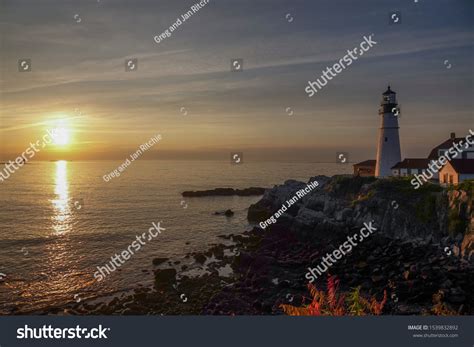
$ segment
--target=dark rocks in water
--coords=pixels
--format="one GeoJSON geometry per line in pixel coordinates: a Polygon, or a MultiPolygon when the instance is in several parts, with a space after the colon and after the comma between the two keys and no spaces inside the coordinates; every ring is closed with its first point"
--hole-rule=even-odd
{"type": "Polygon", "coordinates": [[[205,264],[204,263],[206,259],[205,255],[201,254],[198,254],[194,256],[194,257],[196,261],[197,262],[201,264],[205,264]]]}
{"type": "Polygon", "coordinates": [[[248,210],[247,219],[251,222],[258,222],[263,221],[269,218],[274,213],[271,211],[275,211],[278,210],[274,208],[270,200],[266,200],[262,199],[256,203],[251,205],[248,210]]]}
{"type": "Polygon", "coordinates": [[[159,269],[155,271],[155,288],[158,289],[165,289],[169,287],[175,282],[176,278],[177,271],[174,269],[159,269]]]}
{"type": "Polygon", "coordinates": [[[265,191],[265,188],[255,187],[252,187],[243,189],[223,188],[216,188],[211,190],[195,191],[184,191],[182,194],[183,197],[194,197],[217,196],[246,196],[263,195],[265,191]]]}
{"type": "Polygon", "coordinates": [[[228,209],[224,211],[217,211],[213,214],[218,215],[224,215],[228,217],[230,217],[234,215],[234,212],[230,209],[228,209]]]}
{"type": "Polygon", "coordinates": [[[169,259],[165,257],[156,257],[158,258],[154,258],[152,262],[155,266],[159,265],[167,261],[169,259]]]}

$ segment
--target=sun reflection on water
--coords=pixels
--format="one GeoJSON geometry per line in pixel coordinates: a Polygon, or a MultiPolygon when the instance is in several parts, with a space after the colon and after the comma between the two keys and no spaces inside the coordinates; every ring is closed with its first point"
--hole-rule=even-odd
{"type": "Polygon", "coordinates": [[[56,198],[52,200],[54,210],[54,214],[52,217],[52,227],[56,234],[63,234],[71,231],[71,210],[69,204],[69,190],[67,166],[67,161],[56,161],[55,182],[55,191],[56,198]]]}

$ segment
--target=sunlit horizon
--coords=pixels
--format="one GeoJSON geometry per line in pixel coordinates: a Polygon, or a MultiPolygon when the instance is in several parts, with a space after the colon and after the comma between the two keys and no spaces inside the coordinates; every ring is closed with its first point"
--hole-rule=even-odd
{"type": "Polygon", "coordinates": [[[382,94],[390,82],[403,111],[400,120],[401,149],[403,157],[425,157],[430,149],[449,138],[451,131],[464,137],[472,123],[472,100],[473,86],[468,76],[472,76],[472,20],[465,6],[453,6],[448,2],[424,6],[422,12],[410,3],[400,5],[398,9],[410,16],[410,25],[389,26],[385,13],[393,9],[383,2],[368,4],[348,2],[329,4],[325,12],[319,11],[317,3],[295,5],[295,20],[289,24],[284,17],[287,5],[277,1],[264,12],[271,20],[262,22],[247,13],[255,3],[229,4],[218,14],[229,30],[222,31],[215,19],[216,9],[212,4],[193,19],[194,24],[159,45],[153,39],[153,32],[160,30],[155,13],[164,18],[175,18],[181,11],[179,2],[162,3],[158,2],[136,7],[133,20],[124,6],[111,2],[106,5],[108,15],[104,16],[102,4],[81,5],[88,16],[80,23],[71,20],[70,14],[78,10],[76,4],[65,2],[15,10],[15,2],[7,1],[3,15],[2,72],[2,112],[0,126],[0,161],[13,160],[49,129],[58,129],[58,139],[35,156],[34,160],[121,160],[154,135],[161,133],[164,140],[140,159],[226,160],[230,152],[242,152],[249,160],[302,161],[331,162],[337,152],[348,152],[351,162],[375,157],[379,116],[377,112],[382,94]],[[377,45],[311,99],[305,94],[304,85],[337,61],[364,36],[373,33],[377,45]],[[232,58],[243,58],[243,71],[236,73],[229,70],[232,58]],[[31,59],[31,72],[18,72],[18,59],[31,59]],[[138,69],[127,73],[124,62],[130,57],[138,60],[138,69]],[[438,13],[443,13],[443,28],[439,26],[438,13]],[[134,25],[137,17],[142,25],[134,25]],[[252,28],[250,36],[244,28],[252,28]]]}

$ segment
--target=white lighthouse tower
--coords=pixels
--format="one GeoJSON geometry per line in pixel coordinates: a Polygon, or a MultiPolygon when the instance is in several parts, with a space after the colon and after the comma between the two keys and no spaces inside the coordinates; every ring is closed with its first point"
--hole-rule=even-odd
{"type": "Polygon", "coordinates": [[[401,161],[401,155],[399,135],[398,114],[398,109],[399,110],[396,98],[396,93],[390,89],[388,85],[388,89],[383,93],[383,97],[379,111],[379,115],[381,116],[381,126],[379,132],[375,176],[378,177],[386,177],[392,175],[391,168],[401,161]]]}

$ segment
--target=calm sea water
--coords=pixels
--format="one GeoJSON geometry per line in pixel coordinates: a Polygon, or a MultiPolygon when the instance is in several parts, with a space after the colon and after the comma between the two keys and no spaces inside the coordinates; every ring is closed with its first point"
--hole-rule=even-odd
{"type": "Polygon", "coordinates": [[[227,162],[197,161],[135,161],[120,177],[104,183],[102,176],[116,168],[121,162],[33,162],[22,167],[0,186],[0,273],[7,274],[0,286],[0,315],[30,311],[74,301],[74,295],[81,292],[81,298],[94,297],[130,290],[140,285],[150,285],[154,279],[151,270],[153,257],[169,257],[173,260],[179,260],[189,252],[205,250],[212,244],[220,241],[218,235],[242,232],[249,227],[246,219],[247,207],[261,197],[226,197],[182,198],[180,193],[185,190],[199,190],[220,187],[246,188],[252,186],[271,187],[291,178],[306,181],[312,176],[350,173],[351,166],[334,164],[278,163],[245,163],[241,165],[231,165],[227,162]],[[93,277],[96,267],[104,265],[115,253],[119,253],[135,240],[135,236],[147,231],[153,222],[159,222],[167,230],[145,245],[119,269],[98,283],[93,277]],[[213,212],[229,208],[236,212],[234,217],[214,216],[213,212]]]}

